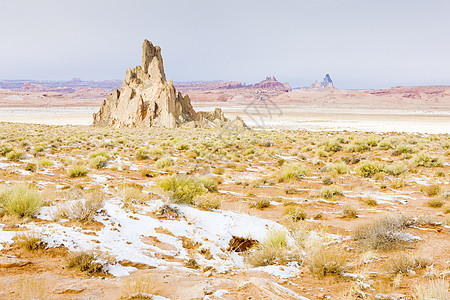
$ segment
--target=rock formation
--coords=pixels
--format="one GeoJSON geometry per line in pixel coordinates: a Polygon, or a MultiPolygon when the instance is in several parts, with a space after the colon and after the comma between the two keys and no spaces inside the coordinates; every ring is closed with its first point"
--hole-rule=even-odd
{"type": "Polygon", "coordinates": [[[327,90],[336,88],[334,86],[334,84],[329,74],[326,74],[322,82],[319,83],[317,80],[311,85],[310,89],[317,90],[322,90],[326,89],[327,90]]]}
{"type": "Polygon", "coordinates": [[[225,126],[243,123],[242,120],[233,123],[224,117],[223,113],[220,109],[216,110],[214,114],[206,114],[198,113],[193,109],[190,99],[188,95],[184,96],[179,92],[177,93],[172,82],[166,80],[160,48],[145,40],[143,44],[142,61],[142,65],[126,71],[126,76],[120,90],[115,89],[107,98],[98,112],[93,115],[94,125],[120,127],[145,127],[156,126],[170,128],[174,128],[182,126],[191,127],[208,127],[225,126]]]}

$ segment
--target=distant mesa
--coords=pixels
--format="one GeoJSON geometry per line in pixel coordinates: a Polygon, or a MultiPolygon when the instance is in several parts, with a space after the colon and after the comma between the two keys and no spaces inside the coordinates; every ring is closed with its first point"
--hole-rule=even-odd
{"type": "Polygon", "coordinates": [[[256,84],[248,86],[248,88],[259,89],[268,89],[277,90],[285,92],[287,92],[291,91],[291,87],[288,83],[284,83],[284,84],[278,81],[273,75],[273,77],[267,76],[266,79],[256,84]]]}
{"type": "Polygon", "coordinates": [[[183,96],[180,92],[177,93],[171,80],[166,80],[160,48],[145,40],[142,47],[142,65],[127,69],[125,79],[120,89],[116,89],[107,97],[99,111],[93,115],[93,124],[100,126],[125,127],[152,127],[152,126],[169,128],[186,127],[216,127],[229,126],[242,128],[246,126],[239,116],[232,122],[226,118],[221,110],[216,108],[212,113],[201,112],[199,113],[194,110],[188,95],[183,96]]]}

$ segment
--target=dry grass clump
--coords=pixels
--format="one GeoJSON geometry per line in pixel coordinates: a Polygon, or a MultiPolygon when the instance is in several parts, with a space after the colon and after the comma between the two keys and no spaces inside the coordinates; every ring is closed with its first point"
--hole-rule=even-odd
{"type": "Polygon", "coordinates": [[[427,204],[428,206],[434,208],[439,208],[444,206],[445,202],[445,200],[437,198],[433,198],[429,200],[428,199],[427,204]]]}
{"type": "Polygon", "coordinates": [[[190,204],[191,205],[195,204],[194,199],[197,195],[198,196],[205,194],[208,190],[204,186],[197,178],[190,176],[177,176],[173,175],[160,178],[157,182],[158,186],[162,188],[168,195],[170,200],[176,203],[190,204]]]}
{"type": "Polygon", "coordinates": [[[89,161],[89,165],[93,168],[98,169],[106,167],[108,163],[108,158],[104,156],[98,156],[91,158],[89,161]]]}
{"type": "Polygon", "coordinates": [[[300,180],[302,176],[303,177],[308,175],[310,171],[307,167],[301,164],[291,163],[284,163],[281,172],[279,176],[279,180],[280,182],[284,182],[294,180],[300,180]]]}
{"type": "Polygon", "coordinates": [[[366,197],[362,199],[363,202],[370,206],[374,206],[378,205],[378,202],[374,199],[370,197],[366,197]]]}
{"type": "Polygon", "coordinates": [[[134,203],[142,204],[149,200],[149,199],[148,195],[142,192],[142,188],[138,186],[133,186],[125,185],[120,188],[119,193],[122,199],[122,201],[124,205],[124,207],[129,207],[134,203]]]}
{"type": "Polygon", "coordinates": [[[360,176],[365,177],[365,178],[372,177],[376,174],[383,171],[383,167],[380,163],[371,161],[365,161],[360,164],[356,169],[356,173],[360,176]]]}
{"type": "Polygon", "coordinates": [[[198,177],[198,179],[203,186],[210,192],[214,192],[218,191],[218,182],[215,178],[207,176],[202,176],[198,177]]]}
{"type": "Polygon", "coordinates": [[[54,165],[54,162],[52,160],[44,158],[43,158],[39,160],[35,163],[40,167],[42,168],[49,167],[50,167],[54,165]]]}
{"type": "Polygon", "coordinates": [[[262,210],[270,206],[270,200],[266,198],[258,198],[249,206],[262,210]]]}
{"type": "Polygon", "coordinates": [[[331,247],[327,248],[322,246],[317,246],[312,250],[308,256],[308,264],[311,272],[319,278],[329,275],[339,275],[343,270],[347,261],[347,253],[340,249],[336,247],[331,247]]]}
{"type": "Polygon", "coordinates": [[[442,189],[440,185],[436,184],[428,184],[430,185],[423,186],[421,189],[422,192],[429,197],[431,197],[439,195],[442,193],[442,189]]]}
{"type": "Polygon", "coordinates": [[[72,165],[67,171],[67,176],[70,178],[74,178],[87,176],[88,170],[84,165],[76,163],[77,164],[72,165]]]}
{"type": "Polygon", "coordinates": [[[307,214],[306,213],[303,209],[297,206],[293,205],[287,205],[283,210],[283,216],[289,220],[296,222],[300,220],[302,220],[306,219],[307,214]]]}
{"type": "Polygon", "coordinates": [[[47,245],[37,233],[22,233],[24,234],[19,234],[17,235],[13,238],[18,246],[23,249],[31,251],[34,250],[44,249],[48,246],[47,245]]]}
{"type": "Polygon", "coordinates": [[[160,288],[161,282],[157,281],[150,275],[144,274],[146,275],[141,275],[133,276],[123,280],[121,287],[121,299],[153,299],[156,294],[160,293],[160,288]]]}
{"type": "Polygon", "coordinates": [[[340,186],[333,184],[329,186],[324,186],[321,191],[320,196],[326,199],[330,199],[335,196],[339,196],[343,195],[343,188],[340,186]]]}
{"type": "Polygon", "coordinates": [[[17,161],[24,158],[25,157],[25,153],[21,150],[17,149],[13,149],[15,150],[9,151],[6,155],[7,159],[13,161],[17,161]]]}
{"type": "Polygon", "coordinates": [[[431,259],[424,257],[415,257],[402,253],[400,253],[387,259],[385,263],[385,267],[388,272],[392,274],[404,274],[415,269],[424,268],[432,264],[431,259]]]}
{"type": "Polygon", "coordinates": [[[345,204],[347,205],[344,205],[341,212],[343,218],[357,218],[358,210],[359,209],[355,206],[350,204],[345,204]]]}
{"type": "Polygon", "coordinates": [[[75,204],[70,205],[60,208],[56,215],[55,219],[63,218],[75,220],[81,223],[88,224],[92,223],[95,215],[99,210],[103,208],[104,204],[105,197],[103,193],[99,192],[94,192],[84,201],[81,200],[76,202],[75,204]]]}
{"type": "Polygon", "coordinates": [[[417,154],[412,160],[412,162],[414,166],[431,167],[442,167],[443,165],[443,160],[442,158],[433,156],[428,154],[424,152],[417,154]]]}
{"type": "Polygon", "coordinates": [[[338,174],[345,174],[349,172],[349,168],[347,164],[343,161],[341,161],[332,164],[328,166],[327,165],[327,170],[329,170],[338,174]]]}
{"type": "Polygon", "coordinates": [[[5,214],[15,216],[20,218],[27,217],[33,217],[37,213],[44,203],[42,198],[40,194],[36,189],[30,188],[24,184],[16,184],[10,188],[0,191],[0,214],[5,214]]]}
{"type": "Polygon", "coordinates": [[[450,290],[449,283],[444,279],[439,279],[437,280],[432,280],[425,284],[420,284],[415,286],[415,290],[414,299],[417,300],[446,300],[450,299],[450,290]]]}
{"type": "Polygon", "coordinates": [[[136,149],[135,155],[138,160],[145,160],[150,158],[149,153],[149,151],[145,149],[138,149],[137,151],[136,149]]]}
{"type": "Polygon", "coordinates": [[[16,283],[14,284],[13,289],[14,293],[14,297],[8,298],[10,299],[33,300],[38,299],[40,300],[51,299],[50,297],[51,293],[50,293],[48,284],[45,279],[46,278],[40,277],[35,276],[37,275],[23,275],[18,278],[16,283]]]}
{"type": "Polygon", "coordinates": [[[289,258],[288,251],[287,235],[285,231],[272,229],[273,230],[268,231],[265,238],[261,243],[257,245],[253,252],[249,253],[247,257],[247,262],[254,267],[271,265],[278,264],[283,264],[287,262],[289,258]]]}
{"type": "Polygon", "coordinates": [[[384,215],[365,224],[359,225],[354,232],[354,236],[361,244],[363,248],[372,250],[385,249],[392,249],[400,247],[405,241],[405,239],[401,231],[411,223],[411,219],[402,215],[398,216],[394,215],[384,215]]]}
{"type": "Polygon", "coordinates": [[[86,272],[90,275],[95,275],[106,274],[107,272],[104,265],[96,258],[95,254],[86,252],[77,252],[69,256],[67,263],[67,267],[76,269],[82,272],[86,272]]]}
{"type": "Polygon", "coordinates": [[[194,198],[194,205],[200,208],[208,210],[221,208],[222,203],[221,199],[217,197],[212,194],[203,194],[205,195],[201,195],[194,198]]]}
{"type": "Polygon", "coordinates": [[[378,148],[382,150],[386,150],[393,149],[394,147],[390,141],[386,140],[383,140],[378,143],[378,148]]]}
{"type": "Polygon", "coordinates": [[[160,169],[169,167],[174,165],[175,163],[173,159],[169,157],[164,157],[166,158],[161,158],[156,161],[156,167],[160,169]]]}
{"type": "Polygon", "coordinates": [[[394,176],[398,176],[408,171],[408,166],[401,162],[398,162],[391,165],[386,166],[384,170],[386,173],[394,176]]]}
{"type": "Polygon", "coordinates": [[[397,189],[404,187],[407,183],[406,178],[402,176],[403,177],[393,179],[391,184],[392,186],[392,188],[397,189]]]}

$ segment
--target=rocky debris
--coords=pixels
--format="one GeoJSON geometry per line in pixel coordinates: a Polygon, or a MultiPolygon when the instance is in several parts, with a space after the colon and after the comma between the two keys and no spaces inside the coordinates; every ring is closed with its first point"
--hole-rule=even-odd
{"type": "Polygon", "coordinates": [[[304,297],[287,288],[282,286],[279,284],[263,278],[252,277],[249,283],[259,289],[259,290],[264,296],[264,298],[271,299],[283,300],[290,299],[309,300],[309,298],[304,297]]]}
{"type": "Polygon", "coordinates": [[[171,80],[167,81],[164,70],[160,47],[154,45],[146,39],[142,47],[142,65],[126,71],[126,76],[120,90],[116,89],[107,97],[99,111],[93,115],[93,121],[94,125],[102,126],[123,127],[150,127],[155,126],[159,127],[174,128],[183,126],[188,127],[209,127],[224,126],[229,120],[225,118],[222,111],[216,109],[213,115],[210,114],[198,113],[193,109],[190,99],[188,95],[184,96],[179,92],[177,93],[171,80]]]}
{"type": "Polygon", "coordinates": [[[15,257],[9,256],[0,256],[0,268],[7,268],[22,267],[32,263],[31,262],[27,260],[23,260],[15,257]]]}

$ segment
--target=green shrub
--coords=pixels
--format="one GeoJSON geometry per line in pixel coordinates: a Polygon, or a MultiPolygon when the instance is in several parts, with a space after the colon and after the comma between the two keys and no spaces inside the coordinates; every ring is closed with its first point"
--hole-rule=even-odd
{"type": "Polygon", "coordinates": [[[412,161],[413,165],[417,166],[428,167],[441,167],[443,166],[443,162],[442,158],[436,157],[433,156],[423,152],[418,154],[414,157],[412,161]]]}
{"type": "Polygon", "coordinates": [[[16,216],[20,218],[27,217],[33,217],[39,210],[43,206],[43,201],[41,196],[37,190],[30,188],[23,184],[17,184],[8,189],[4,190],[0,192],[0,212],[6,214],[16,216]]]}
{"type": "Polygon", "coordinates": [[[341,150],[342,150],[341,141],[342,140],[338,138],[334,138],[336,139],[328,140],[323,144],[324,146],[324,150],[328,152],[337,152],[341,150]]]}
{"type": "Polygon", "coordinates": [[[417,150],[413,147],[409,145],[401,144],[403,145],[398,145],[395,150],[395,154],[399,155],[400,154],[411,154],[416,152],[417,150]]]}
{"type": "Polygon", "coordinates": [[[104,158],[110,159],[110,155],[108,154],[107,150],[103,149],[98,149],[94,151],[89,154],[89,159],[91,159],[95,158],[99,156],[106,157],[104,158]]]}
{"type": "Polygon", "coordinates": [[[44,158],[41,159],[37,161],[37,165],[40,167],[49,167],[54,165],[54,162],[52,160],[44,158]]]}
{"type": "Polygon", "coordinates": [[[365,178],[374,176],[377,173],[383,171],[384,168],[383,167],[380,163],[376,162],[366,161],[364,162],[363,162],[357,167],[356,172],[359,175],[365,178]]]}
{"type": "Polygon", "coordinates": [[[157,160],[156,165],[157,168],[164,168],[169,167],[174,165],[175,163],[173,159],[169,157],[164,157],[166,158],[161,158],[157,160]]]}
{"type": "Polygon", "coordinates": [[[2,156],[6,156],[9,152],[13,151],[13,148],[7,145],[3,144],[1,145],[0,146],[0,155],[2,156]]]}
{"type": "Polygon", "coordinates": [[[307,176],[309,173],[309,169],[305,166],[301,164],[287,163],[286,162],[283,166],[281,173],[279,177],[279,181],[282,182],[294,180],[298,180],[302,177],[307,176]]]}
{"type": "Polygon", "coordinates": [[[189,148],[189,144],[188,144],[185,142],[180,142],[176,144],[175,147],[178,150],[188,150],[189,148]]]}
{"type": "Polygon", "coordinates": [[[171,200],[176,203],[195,204],[194,199],[197,196],[204,194],[208,191],[198,179],[194,177],[188,176],[167,176],[160,178],[157,182],[159,187],[160,187],[166,192],[167,192],[170,199],[171,200]]]}
{"type": "Polygon", "coordinates": [[[394,147],[391,143],[391,142],[386,140],[382,140],[378,145],[378,148],[382,150],[386,150],[393,149],[394,147]]]}

